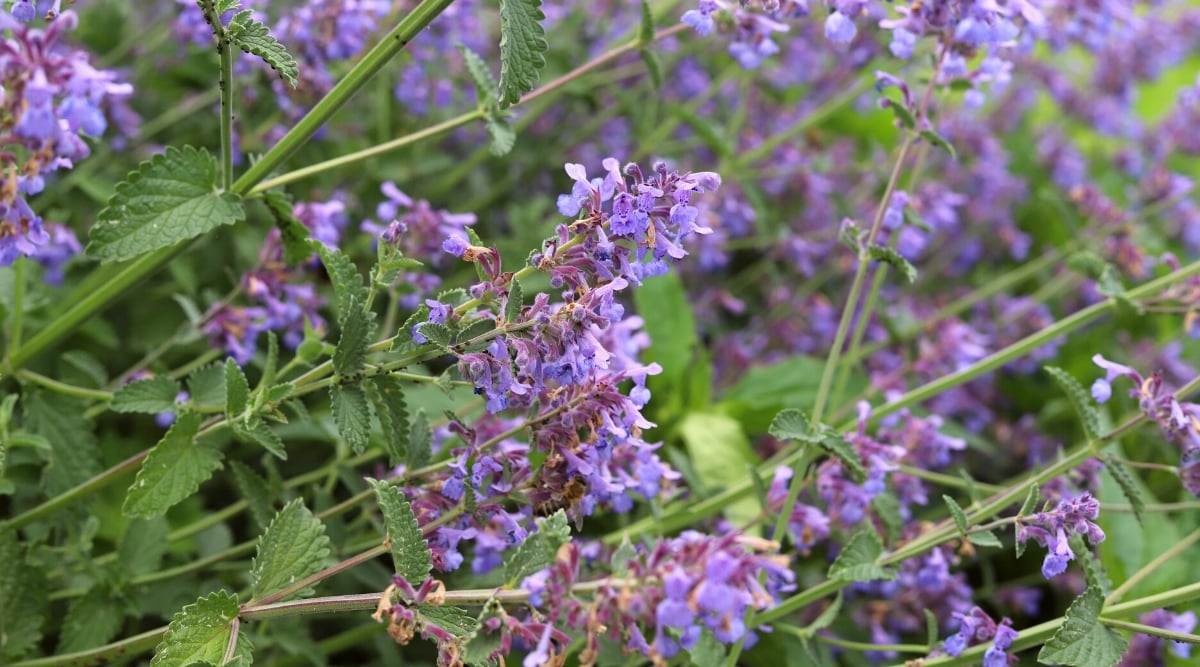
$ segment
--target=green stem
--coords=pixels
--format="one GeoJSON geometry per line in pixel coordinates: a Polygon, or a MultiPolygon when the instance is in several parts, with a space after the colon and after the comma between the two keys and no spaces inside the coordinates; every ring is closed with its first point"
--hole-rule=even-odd
{"type": "Polygon", "coordinates": [[[19,256],[13,264],[14,280],[14,288],[12,300],[12,312],[8,346],[10,358],[20,349],[22,335],[26,278],[26,268],[28,261],[26,257],[19,256]]]}
{"type": "Polygon", "coordinates": [[[233,66],[233,45],[223,26],[213,0],[201,0],[200,6],[217,42],[217,51],[219,58],[219,72],[218,88],[220,92],[220,118],[221,186],[223,191],[229,191],[232,181],[233,166],[232,137],[233,102],[234,83],[232,74],[233,66]]]}
{"type": "Polygon", "coordinates": [[[1130,622],[1107,618],[1101,618],[1100,622],[1110,627],[1125,629],[1136,633],[1160,638],[1168,640],[1193,644],[1200,644],[1200,635],[1189,633],[1176,632],[1143,624],[1130,622]]]}
{"type": "Polygon", "coordinates": [[[1200,540],[1200,528],[1188,535],[1142,567],[1119,586],[1108,596],[1105,602],[1110,605],[1120,602],[1123,597],[1138,584],[1156,572],[1164,565],[1200,540]]]}
{"type": "Polygon", "coordinates": [[[21,370],[17,372],[18,378],[34,383],[61,394],[81,398],[109,401],[114,395],[108,391],[80,387],[61,382],[35,372],[27,370],[21,370]]]}
{"type": "Polygon", "coordinates": [[[136,469],[151,450],[147,450],[134,455],[117,465],[99,474],[71,489],[29,510],[6,521],[0,522],[0,528],[18,529],[40,518],[66,506],[77,499],[85,497],[120,478],[126,473],[131,472],[136,469]]]}
{"type": "Polygon", "coordinates": [[[296,593],[339,573],[346,571],[357,565],[371,560],[390,551],[388,546],[378,545],[363,552],[313,574],[257,601],[257,605],[268,605],[282,600],[296,593]]]}
{"type": "Polygon", "coordinates": [[[94,665],[108,664],[126,656],[140,653],[154,648],[161,640],[166,633],[167,627],[161,627],[103,646],[74,653],[56,656],[52,656],[11,663],[9,667],[83,667],[94,665]]]}

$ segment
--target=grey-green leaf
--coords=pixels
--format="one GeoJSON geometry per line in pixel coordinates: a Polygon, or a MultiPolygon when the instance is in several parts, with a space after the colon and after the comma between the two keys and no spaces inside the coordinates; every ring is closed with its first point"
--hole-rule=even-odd
{"type": "Polygon", "coordinates": [[[280,590],[321,570],[332,550],[330,541],[321,522],[304,505],[301,499],[296,499],[284,507],[274,518],[258,542],[257,553],[251,569],[252,593],[254,599],[259,600],[280,590]]]}
{"type": "Polygon", "coordinates": [[[239,461],[230,461],[230,468],[233,475],[234,484],[247,503],[249,513],[259,527],[265,529],[270,523],[274,514],[274,510],[272,506],[272,494],[266,481],[252,469],[239,461]]]}
{"type": "Polygon", "coordinates": [[[487,65],[482,58],[465,45],[460,44],[459,48],[462,54],[464,63],[474,85],[480,106],[484,108],[493,107],[497,101],[496,93],[498,86],[487,65]]]}
{"type": "Polygon", "coordinates": [[[829,578],[852,582],[866,582],[878,580],[893,580],[896,576],[893,570],[879,566],[875,561],[882,554],[883,545],[873,526],[867,525],[854,534],[829,569],[829,578]]]}
{"type": "Polygon", "coordinates": [[[516,132],[507,121],[499,116],[493,115],[486,120],[486,128],[491,140],[489,150],[493,156],[501,157],[509,153],[515,145],[516,137],[516,132]]]}
{"type": "Polygon", "coordinates": [[[198,368],[188,376],[187,383],[191,405],[199,410],[212,409],[219,409],[225,406],[225,394],[224,365],[217,362],[198,368]]]}
{"type": "Polygon", "coordinates": [[[1089,588],[1069,606],[1066,612],[1064,622],[1052,638],[1043,646],[1038,655],[1038,661],[1044,664],[1055,664],[1079,667],[1111,667],[1119,662],[1128,647],[1128,641],[1111,629],[1100,623],[1099,616],[1103,608],[1104,596],[1100,589],[1094,586],[1089,588]]]}
{"type": "Polygon", "coordinates": [[[544,55],[548,48],[543,27],[540,23],[545,17],[541,9],[541,0],[500,0],[500,23],[501,39],[500,44],[501,66],[499,87],[500,91],[500,103],[505,106],[517,103],[523,94],[532,90],[537,81],[540,71],[547,64],[544,55]]]}
{"type": "Polygon", "coordinates": [[[332,358],[333,365],[338,375],[345,376],[359,372],[365,367],[370,340],[374,329],[373,323],[374,313],[366,312],[363,308],[364,304],[358,301],[353,295],[347,299],[347,308],[344,319],[341,323],[341,334],[332,358]]]}
{"type": "Polygon", "coordinates": [[[389,375],[381,375],[372,379],[371,384],[373,389],[372,396],[383,432],[385,448],[389,458],[389,465],[396,466],[406,462],[411,427],[402,385],[399,380],[389,375]]]}
{"type": "Polygon", "coordinates": [[[134,413],[155,414],[175,411],[178,407],[174,400],[182,389],[178,382],[167,376],[160,375],[127,384],[115,393],[109,407],[112,411],[120,413],[134,413]]]}
{"type": "Polygon", "coordinates": [[[203,417],[197,413],[187,412],[180,415],[165,435],[148,454],[127,494],[122,511],[128,517],[150,518],[161,515],[171,507],[194,494],[201,484],[212,476],[213,471],[221,467],[222,454],[210,445],[195,439],[203,417]]]}
{"type": "Polygon", "coordinates": [[[458,638],[468,637],[477,631],[479,627],[477,618],[462,608],[451,606],[438,606],[425,604],[417,607],[416,613],[422,622],[435,626],[458,638]]]}
{"type": "Polygon", "coordinates": [[[1096,439],[1100,433],[1100,421],[1098,412],[1089,394],[1075,378],[1061,368],[1046,365],[1045,369],[1067,395],[1081,422],[1086,437],[1090,440],[1096,439]]]}
{"type": "Polygon", "coordinates": [[[247,426],[238,423],[233,426],[233,433],[239,441],[260,446],[281,460],[287,460],[287,453],[282,439],[268,424],[260,419],[256,418],[251,425],[247,426]]]}
{"type": "Polygon", "coordinates": [[[426,466],[432,458],[432,434],[425,411],[421,408],[413,417],[409,434],[408,445],[406,456],[407,460],[407,466],[410,471],[426,466]]]}
{"type": "Polygon", "coordinates": [[[309,244],[310,232],[293,214],[294,207],[290,199],[284,193],[277,191],[269,191],[263,195],[264,201],[271,212],[277,227],[280,231],[284,252],[284,260],[287,264],[292,265],[303,263],[312,255],[312,249],[309,244]]]}
{"type": "Polygon", "coordinates": [[[218,192],[216,186],[216,160],[203,149],[168,147],[164,152],[144,162],[119,185],[91,229],[87,253],[104,262],[129,259],[141,254],[167,247],[201,235],[217,227],[241,221],[245,217],[239,197],[235,194],[218,192]]]}
{"type": "Polygon", "coordinates": [[[949,495],[943,495],[942,497],[950,512],[954,522],[960,534],[965,534],[968,529],[968,520],[965,514],[959,505],[949,495]]]}
{"type": "Polygon", "coordinates": [[[915,282],[917,275],[917,271],[913,265],[897,251],[893,248],[879,245],[872,245],[867,248],[868,254],[871,259],[880,261],[893,266],[900,270],[905,276],[909,283],[915,282]]]}
{"type": "Polygon", "coordinates": [[[431,570],[431,553],[409,502],[399,490],[384,481],[368,480],[374,490],[378,504],[382,512],[396,572],[414,587],[421,586],[431,570]]]}
{"type": "Polygon", "coordinates": [[[1123,494],[1129,502],[1133,513],[1139,524],[1143,523],[1143,514],[1145,503],[1141,488],[1128,467],[1113,456],[1109,455],[1101,457],[1109,471],[1118,484],[1123,494]]]}
{"type": "Polygon", "coordinates": [[[519,281],[513,279],[510,284],[504,310],[504,318],[505,322],[510,324],[519,321],[521,316],[524,298],[523,289],[519,281]]]}
{"type": "Polygon", "coordinates": [[[346,319],[350,309],[350,301],[356,302],[360,307],[367,302],[368,291],[356,266],[348,256],[313,239],[309,246],[318,253],[333,285],[339,324],[346,319]]]}
{"type": "Polygon", "coordinates": [[[538,522],[538,531],[529,536],[516,550],[511,552],[505,560],[505,580],[509,586],[516,586],[526,577],[546,567],[552,563],[559,548],[570,540],[570,530],[565,512],[560,510],[553,515],[538,522]]]}
{"type": "Polygon", "coordinates": [[[370,428],[370,408],[363,389],[357,385],[332,385],[331,390],[332,408],[338,432],[357,454],[362,454],[368,443],[370,428]]]}
{"type": "Polygon", "coordinates": [[[266,25],[253,19],[251,10],[246,10],[237,14],[226,28],[226,33],[233,44],[245,52],[257,56],[273,69],[290,85],[295,89],[299,70],[296,60],[287,52],[286,48],[271,35],[266,25]]]}
{"type": "MultiPolygon", "coordinates": [[[[237,598],[223,590],[219,590],[185,607],[174,616],[163,639],[157,647],[150,667],[187,667],[197,662],[219,665],[225,664],[225,653],[229,642],[232,623],[240,612],[237,598]]],[[[239,657],[249,659],[249,646],[247,641],[239,637],[236,651],[239,657]]]]}
{"type": "Polygon", "coordinates": [[[957,159],[957,152],[951,143],[939,134],[931,129],[924,129],[919,132],[919,136],[930,142],[933,145],[947,152],[952,159],[957,159]]]}
{"type": "Polygon", "coordinates": [[[77,598],[72,601],[62,622],[57,651],[60,655],[79,651],[100,646],[112,639],[120,629],[123,619],[123,614],[116,602],[117,598],[104,592],[93,589],[86,594],[77,598]]]}
{"type": "Polygon", "coordinates": [[[821,441],[819,434],[815,433],[807,417],[801,410],[790,408],[779,412],[771,423],[768,432],[772,437],[781,440],[795,440],[814,443],[821,441]]]}
{"type": "Polygon", "coordinates": [[[234,359],[231,357],[226,359],[225,370],[225,410],[227,419],[232,423],[238,420],[248,407],[250,390],[248,382],[240,367],[234,359]]]}
{"type": "Polygon", "coordinates": [[[999,548],[1003,546],[998,537],[991,530],[987,531],[974,532],[967,535],[967,539],[971,544],[982,547],[999,548]]]}

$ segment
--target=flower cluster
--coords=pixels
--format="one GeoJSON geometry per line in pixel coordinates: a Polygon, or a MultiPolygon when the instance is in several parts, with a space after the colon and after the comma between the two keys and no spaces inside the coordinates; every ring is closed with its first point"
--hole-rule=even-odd
{"type": "Polygon", "coordinates": [[[1069,562],[1076,557],[1069,544],[1069,539],[1074,535],[1082,535],[1093,547],[1106,539],[1103,531],[1094,521],[1099,517],[1100,503],[1089,493],[1083,493],[1077,497],[1060,500],[1054,509],[1018,518],[1017,540],[1023,542],[1032,539],[1048,550],[1041,569],[1043,576],[1049,579],[1065,572],[1069,562]]]}
{"type": "MultiPolygon", "coordinates": [[[[1167,642],[1162,638],[1141,634],[1136,634],[1130,639],[1129,648],[1117,667],[1160,667],[1164,664],[1163,655],[1167,642]]],[[[1161,608],[1139,616],[1138,620],[1142,624],[1178,633],[1193,633],[1197,625],[1197,616],[1194,610],[1176,614],[1161,608]]],[[[1191,657],[1191,645],[1183,642],[1171,641],[1170,650],[1177,656],[1186,660],[1191,657]]]]}
{"type": "Polygon", "coordinates": [[[1017,662],[1017,656],[1006,653],[1019,634],[1011,626],[1011,621],[1005,617],[998,623],[979,607],[974,607],[969,612],[953,614],[959,624],[957,632],[944,641],[943,650],[951,656],[958,656],[968,647],[991,641],[992,645],[984,654],[983,667],[1006,667],[1017,662]]]}
{"type": "Polygon", "coordinates": [[[1131,367],[1112,362],[1098,354],[1093,357],[1093,362],[1105,371],[1105,377],[1096,379],[1091,388],[1092,396],[1100,403],[1106,403],[1112,395],[1112,381],[1125,376],[1135,384],[1128,394],[1138,400],[1142,413],[1159,425],[1165,436],[1180,447],[1182,456],[1179,474],[1184,487],[1194,495],[1200,496],[1200,404],[1180,401],[1172,390],[1166,387],[1162,372],[1157,372],[1145,378],[1137,371],[1131,367]]]}
{"type": "Polygon", "coordinates": [[[78,25],[78,16],[72,11],[59,13],[55,2],[41,14],[49,19],[45,27],[35,27],[33,21],[40,16],[33,3],[26,0],[13,4],[8,12],[0,9],[0,32],[10,35],[0,41],[0,82],[4,88],[0,98],[0,266],[10,265],[20,256],[34,257],[49,268],[47,280],[53,284],[61,283],[63,262],[80,251],[80,245],[69,228],[47,223],[30,206],[27,199],[45,189],[47,176],[72,167],[92,152],[83,137],[100,137],[108,127],[110,116],[118,121],[123,132],[131,133],[137,117],[125,105],[134,90],[113,71],[96,69],[88,52],[64,44],[64,36],[78,25]]]}

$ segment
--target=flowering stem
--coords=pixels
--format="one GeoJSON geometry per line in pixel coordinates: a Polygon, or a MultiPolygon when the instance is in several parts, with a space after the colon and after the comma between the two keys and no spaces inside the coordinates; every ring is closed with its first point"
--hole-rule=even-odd
{"type": "Polygon", "coordinates": [[[1176,632],[1143,624],[1106,618],[1101,618],[1100,622],[1110,627],[1125,629],[1140,634],[1147,635],[1173,641],[1184,642],[1192,644],[1200,644],[1200,635],[1191,633],[1176,632]]]}
{"type": "Polygon", "coordinates": [[[1147,563],[1119,586],[1106,598],[1105,603],[1110,605],[1120,602],[1123,597],[1139,583],[1156,572],[1173,558],[1179,555],[1200,539],[1200,529],[1197,529],[1172,546],[1161,554],[1147,563]]]}
{"type": "Polygon", "coordinates": [[[252,601],[251,604],[267,605],[277,602],[330,577],[389,552],[389,548],[385,545],[377,545],[361,553],[330,566],[257,601],[252,601]]]}
{"type": "Polygon", "coordinates": [[[20,370],[16,374],[20,379],[32,382],[58,393],[74,397],[107,401],[112,399],[112,392],[76,386],[61,382],[29,370],[20,370]]]}
{"type": "Polygon", "coordinates": [[[228,192],[232,183],[232,128],[234,83],[232,74],[233,64],[233,46],[222,24],[220,17],[212,0],[205,0],[199,3],[206,20],[211,27],[216,39],[220,65],[218,86],[220,93],[220,134],[221,156],[221,188],[228,192]]]}

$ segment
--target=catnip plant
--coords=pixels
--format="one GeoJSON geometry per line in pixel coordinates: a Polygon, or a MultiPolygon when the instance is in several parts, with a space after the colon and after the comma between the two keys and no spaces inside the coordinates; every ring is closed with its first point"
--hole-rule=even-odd
{"type": "Polygon", "coordinates": [[[27,666],[146,663],[158,666],[351,664],[524,665],[1052,665],[1141,667],[1191,664],[1200,600],[1200,204],[1195,189],[1200,153],[1200,10],[1187,0],[1078,2],[1047,0],[597,2],[578,7],[531,0],[183,0],[157,2],[6,0],[0,13],[0,663],[27,666]]]}

